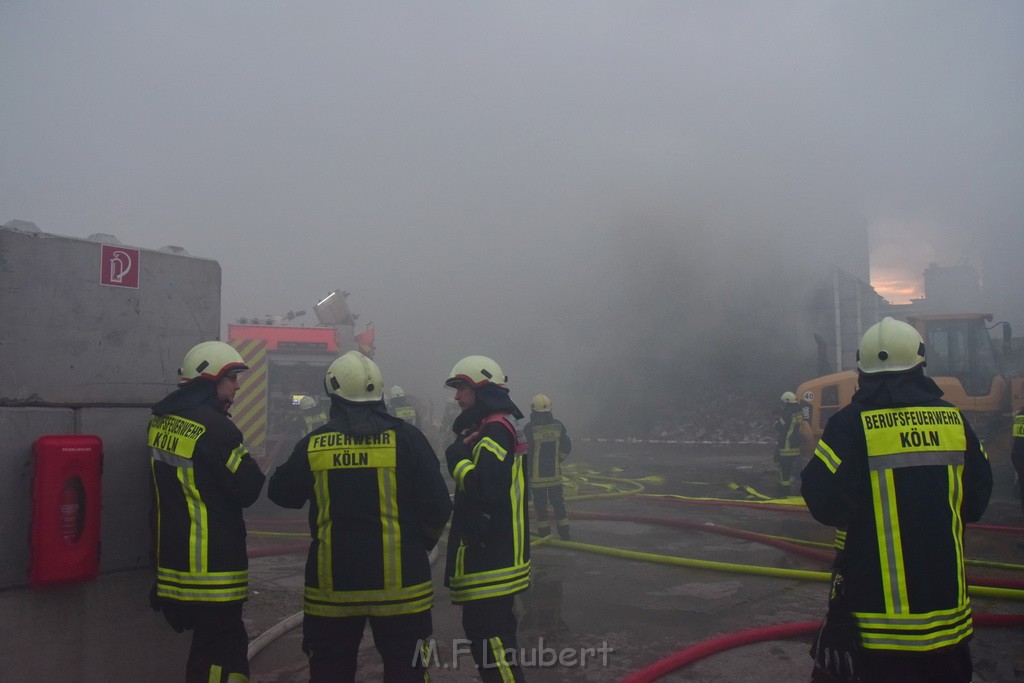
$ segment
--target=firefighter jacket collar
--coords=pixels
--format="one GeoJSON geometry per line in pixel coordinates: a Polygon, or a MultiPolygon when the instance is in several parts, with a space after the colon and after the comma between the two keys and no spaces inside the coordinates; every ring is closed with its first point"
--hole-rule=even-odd
{"type": "Polygon", "coordinates": [[[152,413],[156,415],[175,413],[179,411],[195,408],[205,403],[210,405],[220,412],[225,412],[222,406],[216,398],[216,383],[205,380],[194,380],[169,394],[153,406],[152,413]]]}
{"type": "Polygon", "coordinates": [[[329,425],[330,429],[354,435],[378,434],[403,424],[403,420],[387,413],[383,401],[367,403],[357,403],[344,400],[332,395],[331,401],[329,425]]]}
{"type": "Polygon", "coordinates": [[[896,373],[859,374],[858,388],[851,401],[882,406],[912,405],[932,402],[942,397],[943,392],[933,380],[925,375],[922,365],[909,371],[896,373]]]}
{"type": "Polygon", "coordinates": [[[452,427],[452,431],[457,434],[461,434],[465,429],[475,429],[487,415],[497,412],[510,413],[517,421],[524,417],[520,410],[511,399],[507,388],[491,384],[487,384],[475,390],[476,405],[460,414],[455,420],[452,427]]]}
{"type": "Polygon", "coordinates": [[[555,419],[552,411],[546,411],[540,412],[531,410],[530,423],[536,426],[555,423],[555,419]]]}

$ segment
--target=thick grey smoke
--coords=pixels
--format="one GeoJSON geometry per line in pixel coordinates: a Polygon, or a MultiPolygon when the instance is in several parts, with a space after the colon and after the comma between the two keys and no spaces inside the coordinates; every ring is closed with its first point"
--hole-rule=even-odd
{"type": "Polygon", "coordinates": [[[281,3],[265,1],[160,4],[101,2],[72,5],[44,1],[0,4],[0,81],[5,99],[0,135],[0,220],[29,219],[47,231],[75,236],[110,232],[124,243],[152,249],[171,243],[222,264],[224,320],[306,309],[333,289],[347,289],[360,326],[373,321],[386,380],[440,404],[443,378],[457,359],[472,352],[492,355],[506,367],[519,403],[541,390],[581,421],[608,423],[612,414],[650,414],[682,394],[733,382],[778,386],[814,360],[801,312],[808,285],[833,262],[866,280],[907,283],[903,296],[913,296],[929,263],[974,262],[983,272],[996,314],[1024,331],[1024,275],[1016,264],[1024,250],[1024,128],[1024,5],[1012,2],[949,2],[625,3],[582,1],[551,3],[281,3]]]}

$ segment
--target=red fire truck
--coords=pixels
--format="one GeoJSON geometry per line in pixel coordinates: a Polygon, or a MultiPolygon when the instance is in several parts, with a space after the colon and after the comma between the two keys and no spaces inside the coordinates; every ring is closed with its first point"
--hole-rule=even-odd
{"type": "Polygon", "coordinates": [[[349,312],[346,301],[349,292],[335,291],[314,307],[319,324],[311,326],[285,324],[305,313],[290,313],[286,316],[263,316],[228,325],[228,343],[238,350],[250,370],[245,374],[232,408],[232,417],[243,433],[247,447],[266,472],[285,460],[298,439],[308,432],[319,415],[326,421],[328,403],[323,386],[323,380],[330,363],[340,355],[351,350],[358,350],[372,358],[374,349],[372,324],[362,333],[354,334],[355,316],[349,312]]]}

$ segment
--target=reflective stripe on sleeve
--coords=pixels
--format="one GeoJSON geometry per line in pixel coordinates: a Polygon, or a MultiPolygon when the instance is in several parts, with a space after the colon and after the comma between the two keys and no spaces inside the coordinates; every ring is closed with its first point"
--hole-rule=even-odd
{"type": "Polygon", "coordinates": [[[815,451],[815,456],[821,460],[831,473],[835,474],[842,461],[824,441],[819,441],[815,451]]]}
{"type": "Polygon", "coordinates": [[[233,473],[235,473],[243,460],[244,456],[248,454],[248,449],[243,445],[241,444],[234,449],[233,449],[226,463],[227,468],[233,473]]]}

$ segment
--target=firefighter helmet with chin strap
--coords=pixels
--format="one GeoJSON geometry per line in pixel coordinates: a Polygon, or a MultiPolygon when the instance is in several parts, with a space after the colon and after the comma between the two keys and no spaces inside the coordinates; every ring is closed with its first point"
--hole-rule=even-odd
{"type": "Polygon", "coordinates": [[[503,387],[507,384],[507,377],[495,361],[485,356],[474,355],[468,356],[457,362],[450,372],[450,376],[445,382],[446,386],[456,388],[461,384],[466,384],[475,389],[487,384],[493,384],[503,387]]]}
{"type": "Polygon", "coordinates": [[[216,381],[229,374],[236,373],[250,369],[244,362],[238,351],[227,343],[219,341],[207,341],[196,345],[186,353],[181,366],[178,370],[179,378],[179,387],[198,379],[216,381]]]}
{"type": "Polygon", "coordinates": [[[375,402],[383,399],[383,385],[380,369],[372,360],[358,351],[352,350],[334,360],[329,367],[325,377],[325,388],[328,394],[353,402],[375,402]]]}
{"type": "Polygon", "coordinates": [[[922,337],[915,328],[907,323],[896,320],[890,317],[886,317],[866,330],[861,339],[857,354],[857,367],[862,373],[869,374],[907,371],[925,363],[925,347],[922,337]]]}
{"type": "Polygon", "coordinates": [[[536,394],[531,401],[531,409],[535,412],[551,412],[552,408],[551,400],[545,394],[536,394]]]}

